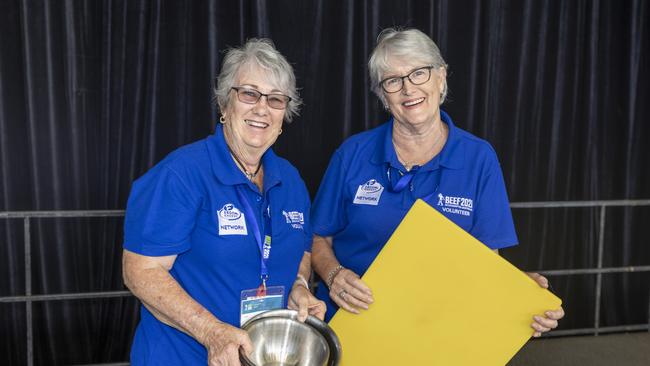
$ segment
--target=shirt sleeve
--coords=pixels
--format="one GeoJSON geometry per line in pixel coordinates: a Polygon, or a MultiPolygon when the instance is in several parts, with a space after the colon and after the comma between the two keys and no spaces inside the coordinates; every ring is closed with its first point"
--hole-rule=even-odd
{"type": "Polygon", "coordinates": [[[311,253],[313,240],[313,233],[310,215],[311,213],[311,202],[309,193],[302,179],[300,179],[301,186],[301,190],[304,197],[304,201],[303,205],[304,209],[304,213],[303,218],[304,222],[303,227],[303,231],[305,238],[304,247],[304,251],[311,253]]]}
{"type": "Polygon", "coordinates": [[[322,180],[311,210],[312,227],[314,234],[321,236],[331,236],[345,228],[347,224],[347,217],[345,209],[344,195],[345,187],[345,173],[342,158],[338,150],[333,156],[322,180]]]}
{"type": "Polygon", "coordinates": [[[313,241],[313,232],[311,224],[310,213],[310,203],[308,198],[307,203],[307,207],[306,214],[304,219],[305,221],[304,228],[305,242],[305,246],[304,250],[305,252],[309,252],[311,253],[313,241]]]}
{"type": "Polygon", "coordinates": [[[479,187],[478,195],[475,203],[474,224],[470,233],[476,238],[487,246],[492,249],[497,249],[517,245],[518,241],[516,234],[502,171],[495,153],[487,160],[484,176],[481,180],[479,187]]]}
{"type": "Polygon", "coordinates": [[[134,183],[128,200],[124,228],[124,249],[143,255],[152,256],[161,256],[179,254],[190,249],[190,237],[196,223],[196,219],[200,206],[200,201],[195,193],[184,183],[179,175],[169,167],[165,165],[160,165],[155,167],[134,183]]]}

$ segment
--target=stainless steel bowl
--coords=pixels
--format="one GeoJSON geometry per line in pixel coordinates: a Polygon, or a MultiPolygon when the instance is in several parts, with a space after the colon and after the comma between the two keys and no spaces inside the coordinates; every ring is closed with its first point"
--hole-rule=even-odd
{"type": "Polygon", "coordinates": [[[337,336],[327,324],[310,315],[304,323],[297,320],[298,311],[283,309],[269,311],[258,315],[247,322],[242,328],[248,332],[254,346],[254,350],[250,357],[240,353],[241,362],[245,366],[335,366],[339,364],[341,353],[341,347],[337,336]]]}

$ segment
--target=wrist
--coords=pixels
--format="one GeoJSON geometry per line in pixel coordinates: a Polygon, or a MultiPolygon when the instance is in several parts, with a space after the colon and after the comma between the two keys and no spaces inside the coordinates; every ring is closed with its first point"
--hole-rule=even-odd
{"type": "Polygon", "coordinates": [[[194,335],[198,342],[206,346],[212,342],[214,338],[219,338],[220,334],[224,333],[225,329],[228,325],[220,321],[213,316],[209,316],[204,319],[199,325],[197,334],[194,335]]]}
{"type": "Polygon", "coordinates": [[[304,287],[308,290],[310,289],[309,284],[307,280],[302,274],[298,274],[296,279],[294,282],[294,288],[296,285],[300,285],[304,287]]]}
{"type": "Polygon", "coordinates": [[[339,264],[331,270],[328,273],[325,283],[329,289],[330,288],[331,288],[333,282],[336,276],[344,269],[346,269],[341,265],[339,264]]]}

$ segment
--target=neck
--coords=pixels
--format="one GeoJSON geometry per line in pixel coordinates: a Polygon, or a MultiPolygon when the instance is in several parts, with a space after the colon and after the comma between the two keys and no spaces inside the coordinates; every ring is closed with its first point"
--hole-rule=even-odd
{"type": "Polygon", "coordinates": [[[260,166],[262,157],[265,152],[260,149],[250,148],[242,143],[238,143],[231,135],[230,130],[224,125],[224,136],[227,146],[235,161],[237,166],[246,174],[254,174],[260,166]]]}
{"type": "Polygon", "coordinates": [[[447,130],[446,126],[441,120],[438,114],[433,122],[416,126],[396,121],[393,123],[392,139],[398,158],[408,170],[414,165],[423,165],[437,155],[442,149],[447,137],[447,130]]]}

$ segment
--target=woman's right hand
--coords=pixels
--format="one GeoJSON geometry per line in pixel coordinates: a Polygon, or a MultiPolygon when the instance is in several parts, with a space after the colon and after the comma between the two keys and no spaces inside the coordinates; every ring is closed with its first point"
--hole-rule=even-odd
{"type": "Polygon", "coordinates": [[[348,269],[343,269],[334,276],[329,294],[332,300],[340,307],[348,311],[356,314],[360,314],[360,309],[367,310],[370,304],[374,302],[371,289],[363,282],[357,274],[348,269]]]}
{"type": "Polygon", "coordinates": [[[224,323],[222,323],[217,326],[212,327],[206,336],[202,343],[206,348],[208,352],[208,366],[240,366],[239,349],[243,347],[243,352],[248,355],[253,352],[253,346],[251,341],[247,332],[224,323]]]}

